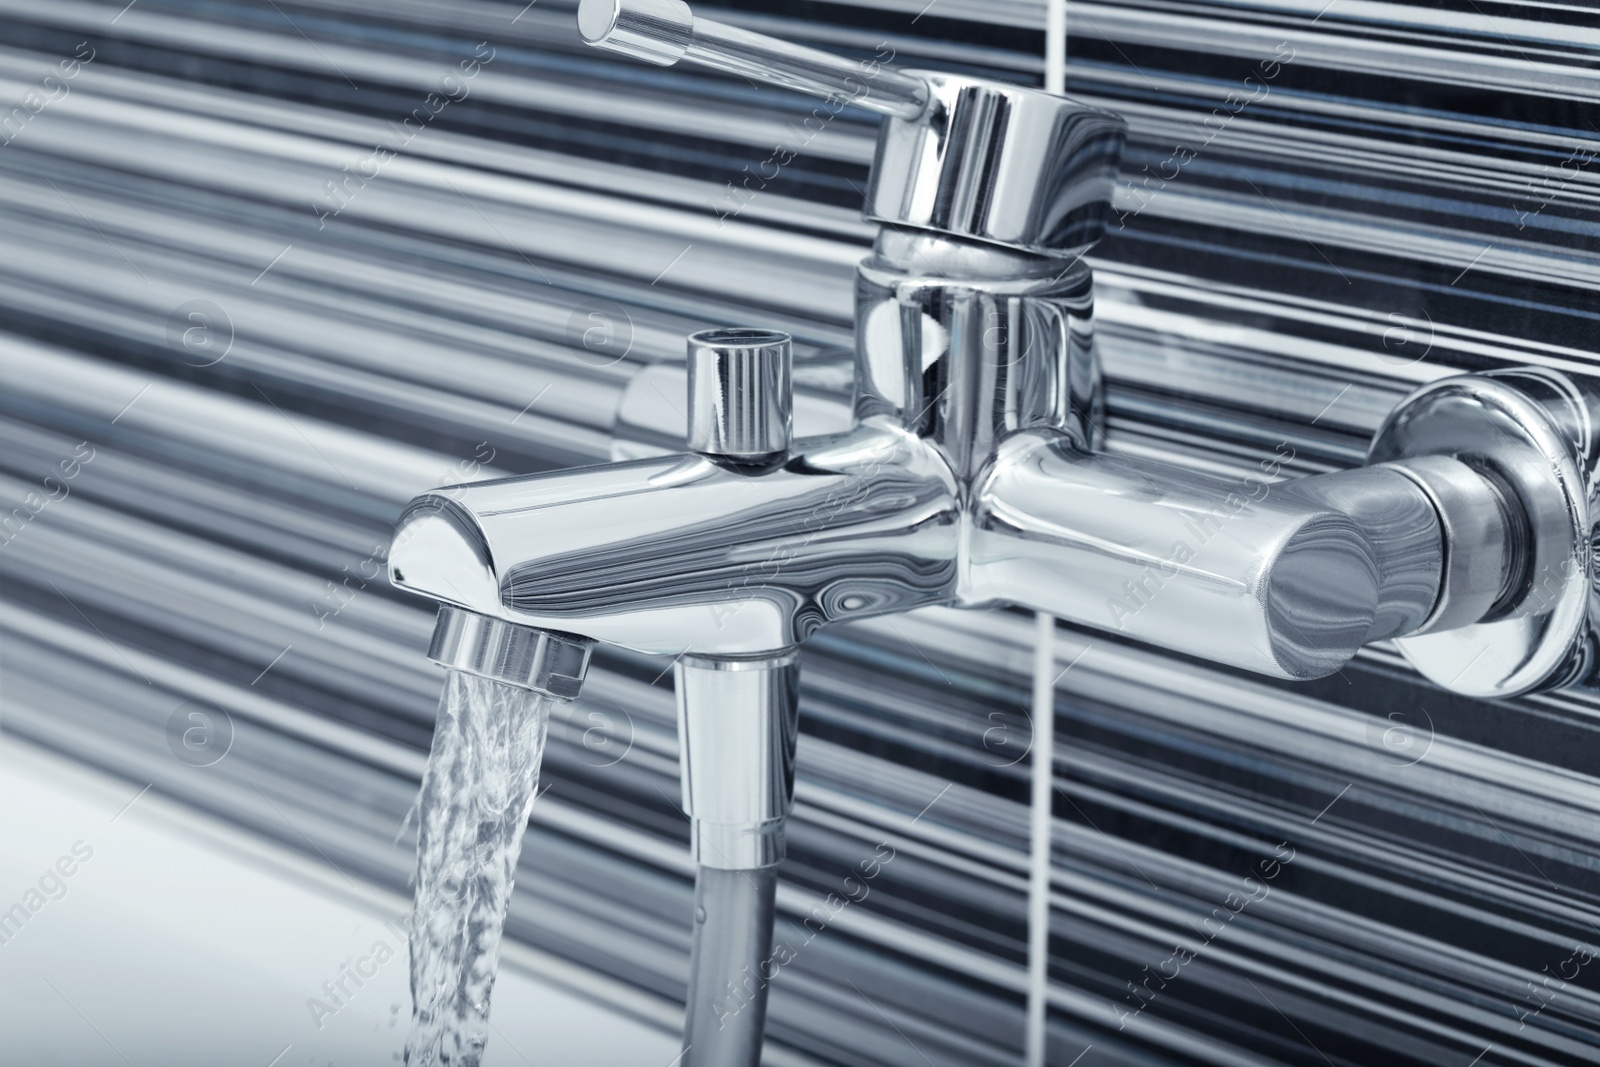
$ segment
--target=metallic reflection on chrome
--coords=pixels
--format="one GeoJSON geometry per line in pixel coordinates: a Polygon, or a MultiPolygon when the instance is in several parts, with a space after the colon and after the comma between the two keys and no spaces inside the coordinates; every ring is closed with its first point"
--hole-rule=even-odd
{"type": "Polygon", "coordinates": [[[784,823],[793,806],[800,670],[797,650],[775,656],[738,659],[683,656],[675,664],[683,811],[692,819],[692,851],[697,865],[729,870],[750,870],[777,865],[785,856],[784,823]]]}
{"type": "MultiPolygon", "coordinates": [[[[1122,126],[1063,98],[945,76],[876,70],[891,85],[932,87],[926,109],[888,110],[865,216],[885,226],[857,274],[853,428],[788,445],[794,398],[787,336],[775,331],[722,331],[690,339],[687,434],[692,451],[551,474],[451,487],[421,496],[403,514],[389,562],[396,585],[475,612],[537,629],[570,630],[644,652],[715,657],[779,654],[829,624],[931,606],[1023,606],[1207,659],[1291,680],[1333,673],[1370,640],[1513,619],[1555,629],[1529,636],[1530,660],[1496,682],[1433,678],[1484,695],[1507,695],[1574,674],[1566,648],[1585,634],[1578,590],[1589,586],[1586,480],[1551,426],[1563,392],[1551,374],[1518,385],[1558,397],[1537,401],[1507,382],[1479,378],[1418,393],[1380,434],[1371,459],[1389,467],[1332,474],[1281,487],[1277,468],[1237,481],[1103,452],[1103,384],[1093,343],[1093,274],[1071,250],[1096,239],[1122,126]],[[1494,400],[1522,449],[1479,448],[1453,413],[1429,419],[1452,389],[1494,400]],[[1551,611],[1521,610],[1507,599],[1556,563],[1570,563],[1569,588],[1551,611]],[[1058,132],[1028,139],[1028,168],[1001,165],[1038,122],[1058,132]],[[1452,512],[1455,498],[1496,502],[1474,526],[1452,512]],[[757,338],[746,352],[707,339],[757,338]]],[[[669,65],[684,57],[816,94],[840,90],[845,61],[698,19],[678,0],[594,0],[578,16],[588,42],[669,65]]]]}
{"type": "MultiPolygon", "coordinates": [[[[1600,395],[1592,386],[1558,373],[1531,368],[1443,379],[1417,391],[1393,412],[1375,437],[1370,454],[1374,462],[1448,453],[1473,464],[1495,488],[1494,499],[1476,502],[1436,481],[1440,498],[1460,500],[1450,524],[1462,530],[1461,543],[1484,540],[1484,522],[1509,531],[1510,542],[1494,583],[1478,579],[1478,598],[1494,590],[1493,604],[1467,624],[1442,631],[1433,628],[1397,642],[1408,660],[1435,683],[1472,696],[1496,698],[1596,682],[1597,604],[1593,539],[1600,454],[1600,395]]],[[[1450,585],[1471,585],[1471,576],[1457,574],[1450,585]]]]}
{"type": "Polygon", "coordinates": [[[540,628],[577,630],[597,639],[652,653],[750,654],[790,648],[829,623],[954,600],[958,542],[956,487],[932,448],[897,428],[865,426],[759,470],[688,453],[526,478],[484,482],[423,494],[403,513],[389,560],[396,585],[473,611],[540,628]]]}

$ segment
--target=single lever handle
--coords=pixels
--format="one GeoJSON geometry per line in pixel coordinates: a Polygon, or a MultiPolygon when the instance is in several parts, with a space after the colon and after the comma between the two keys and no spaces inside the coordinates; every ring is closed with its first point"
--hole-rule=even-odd
{"type": "Polygon", "coordinates": [[[930,98],[929,84],[919,76],[871,64],[864,65],[824,52],[695,16],[684,0],[581,0],[578,12],[579,30],[587,43],[661,66],[671,66],[684,59],[721,71],[828,98],[842,97],[860,106],[898,118],[914,120],[926,112],[930,98]]]}
{"type": "Polygon", "coordinates": [[[694,16],[683,0],[579,0],[578,25],[587,43],[665,67],[687,58],[705,66],[824,97],[852,102],[884,114],[875,163],[866,192],[864,218],[893,227],[909,227],[1054,258],[1076,259],[1104,233],[1127,126],[1118,116],[1071,99],[1026,87],[950,73],[896,70],[873,62],[858,63],[694,16]]]}

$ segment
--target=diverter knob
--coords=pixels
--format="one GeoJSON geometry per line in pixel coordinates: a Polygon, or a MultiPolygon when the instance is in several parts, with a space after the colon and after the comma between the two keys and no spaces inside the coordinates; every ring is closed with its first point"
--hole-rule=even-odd
{"type": "Polygon", "coordinates": [[[765,460],[788,452],[792,430],[792,341],[788,334],[771,330],[739,328],[704,331],[688,337],[688,449],[702,454],[746,462],[765,460]]]}

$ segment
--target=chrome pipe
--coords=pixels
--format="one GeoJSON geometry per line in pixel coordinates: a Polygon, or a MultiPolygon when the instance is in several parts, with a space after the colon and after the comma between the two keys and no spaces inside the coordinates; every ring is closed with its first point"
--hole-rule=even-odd
{"type": "Polygon", "coordinates": [[[777,877],[775,868],[733,871],[701,866],[696,875],[694,925],[681,1060],[684,1067],[748,1067],[761,1062],[769,987],[776,970],[772,953],[777,877]]]}
{"type": "Polygon", "coordinates": [[[692,852],[698,866],[730,870],[750,870],[775,866],[785,857],[784,823],[793,806],[795,758],[798,733],[799,652],[791,651],[780,656],[749,659],[681,657],[675,665],[683,807],[692,824],[692,852]]]}
{"type": "Polygon", "coordinates": [[[1185,653],[1282,678],[1314,678],[1337,671],[1366,641],[1380,600],[1378,559],[1356,523],[1341,512],[1280,492],[1264,477],[1237,482],[1171,467],[1082,452],[1060,435],[1027,432],[1006,440],[978,493],[966,576],[970,597],[1023,605],[1079,624],[1109,630],[1185,653]]]}

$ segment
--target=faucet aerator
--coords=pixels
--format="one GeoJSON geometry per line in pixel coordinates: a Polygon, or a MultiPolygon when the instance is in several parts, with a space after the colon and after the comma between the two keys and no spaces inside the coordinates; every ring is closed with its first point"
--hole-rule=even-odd
{"type": "Polygon", "coordinates": [[[440,607],[428,657],[447,669],[468,673],[563,700],[577,699],[583,686],[594,642],[588,638],[515,624],[446,605],[440,607]]]}

